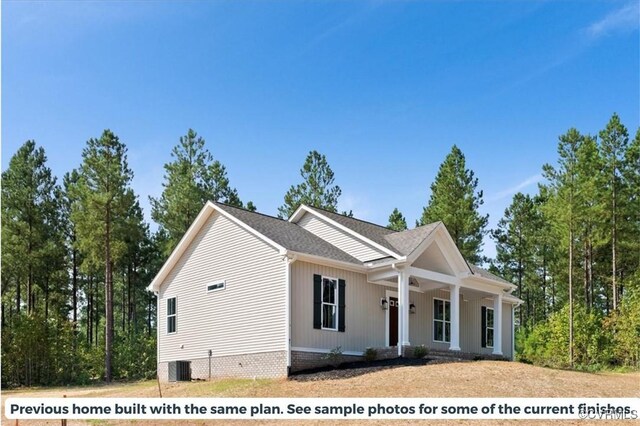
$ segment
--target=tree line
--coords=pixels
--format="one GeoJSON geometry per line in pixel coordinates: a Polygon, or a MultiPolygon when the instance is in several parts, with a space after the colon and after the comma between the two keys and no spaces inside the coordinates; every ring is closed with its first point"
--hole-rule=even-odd
{"type": "MultiPolygon", "coordinates": [[[[163,190],[159,198],[149,197],[152,218],[158,229],[152,233],[131,184],[134,172],[128,166],[126,145],[112,132],[106,129],[99,138],[88,139],[83,149],[81,163],[58,180],[51,172],[44,149],[29,139],[16,151],[2,175],[2,386],[66,384],[155,377],[156,299],[146,288],[208,199],[255,211],[254,202],[242,202],[237,190],[231,186],[225,166],[213,157],[204,140],[192,129],[180,138],[164,168],[163,190]]],[[[455,145],[442,164],[431,187],[431,195],[416,226],[442,220],[468,262],[490,264],[492,270],[519,286],[516,293],[525,302],[518,310],[518,350],[523,360],[556,366],[572,366],[625,364],[638,366],[640,339],[640,195],[639,133],[632,142],[616,114],[598,136],[583,135],[573,128],[559,138],[557,165],[543,167],[545,181],[534,196],[517,193],[495,230],[488,230],[488,216],[478,213],[484,197],[474,173],[466,167],[464,153],[455,145]],[[497,243],[497,259],[486,259],[482,254],[482,240],[488,233],[497,243]]],[[[302,203],[336,212],[341,191],[325,155],[311,150],[300,171],[301,181],[288,189],[277,216],[287,218],[302,203]]],[[[389,215],[389,229],[407,230],[407,221],[397,208],[389,215]]]]}

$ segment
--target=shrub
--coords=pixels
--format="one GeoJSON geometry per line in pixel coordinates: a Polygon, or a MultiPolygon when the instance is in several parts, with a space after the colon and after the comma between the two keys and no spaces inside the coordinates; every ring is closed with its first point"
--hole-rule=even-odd
{"type": "Polygon", "coordinates": [[[342,354],[343,352],[340,346],[335,347],[328,353],[322,358],[328,360],[330,365],[331,365],[335,368],[339,366],[342,360],[342,354]]]}
{"type": "Polygon", "coordinates": [[[363,355],[365,360],[365,361],[370,362],[375,361],[377,358],[378,354],[376,349],[369,347],[367,347],[363,355]]]}
{"type": "Polygon", "coordinates": [[[428,353],[428,349],[426,346],[422,345],[418,346],[416,346],[413,350],[413,356],[416,358],[424,358],[428,353]]]}
{"type": "MultiPolygon", "coordinates": [[[[516,337],[517,359],[521,361],[547,367],[558,368],[567,368],[571,366],[569,358],[569,317],[568,306],[564,306],[561,310],[550,315],[547,320],[538,323],[533,326],[520,328],[516,337]]],[[[574,333],[574,368],[589,371],[597,370],[612,364],[612,355],[611,332],[607,330],[608,320],[593,312],[587,312],[584,306],[574,306],[574,317],[573,321],[574,333]]]]}
{"type": "Polygon", "coordinates": [[[605,319],[604,326],[611,337],[609,347],[611,352],[612,364],[630,367],[636,369],[640,369],[640,273],[636,273],[634,277],[630,277],[625,288],[625,296],[622,300],[618,311],[614,311],[610,316],[605,319]]]}

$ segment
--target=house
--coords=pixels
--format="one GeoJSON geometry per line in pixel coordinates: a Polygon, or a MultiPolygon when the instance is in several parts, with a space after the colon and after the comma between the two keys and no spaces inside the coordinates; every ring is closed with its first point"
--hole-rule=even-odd
{"type": "Polygon", "coordinates": [[[411,346],[424,345],[434,351],[449,351],[512,358],[514,351],[514,309],[521,301],[511,294],[515,286],[481,268],[468,264],[458,250],[444,225],[439,222],[400,232],[357,219],[303,205],[287,220],[281,219],[209,201],[204,207],[148,288],[157,294],[158,337],[157,341],[158,373],[161,380],[175,377],[176,368],[189,367],[193,379],[225,376],[246,377],[283,377],[292,372],[326,363],[327,353],[339,346],[345,359],[359,359],[367,347],[376,348],[380,357],[396,357],[410,354],[411,346]]]}

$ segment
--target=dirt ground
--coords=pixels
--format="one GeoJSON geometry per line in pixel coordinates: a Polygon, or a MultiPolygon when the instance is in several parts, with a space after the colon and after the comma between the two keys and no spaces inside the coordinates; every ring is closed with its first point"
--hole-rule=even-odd
{"type": "MultiPolygon", "coordinates": [[[[640,397],[640,373],[587,373],[548,369],[512,362],[480,361],[417,366],[370,368],[297,376],[289,380],[237,380],[233,379],[204,382],[162,384],[162,397],[636,397],[640,397]]],[[[156,381],[103,386],[19,390],[2,392],[3,413],[2,424],[15,424],[4,417],[4,402],[7,397],[131,397],[159,397],[156,381]]],[[[458,425],[553,424],[539,421],[425,421],[413,422],[368,421],[346,421],[341,423],[374,425],[383,424],[433,424],[458,425]]],[[[186,425],[225,424],[279,424],[288,422],[276,421],[181,421],[161,423],[186,425]]],[[[159,424],[158,420],[121,422],[91,420],[90,424],[159,424]]],[[[19,425],[56,425],[61,423],[57,421],[41,422],[20,421],[19,425]]],[[[289,424],[332,424],[338,421],[290,421],[289,424]]],[[[562,421],[563,425],[583,424],[584,420],[562,421]]],[[[69,420],[68,425],[88,424],[84,422],[69,420]]],[[[597,424],[616,424],[601,421],[597,424]]]]}

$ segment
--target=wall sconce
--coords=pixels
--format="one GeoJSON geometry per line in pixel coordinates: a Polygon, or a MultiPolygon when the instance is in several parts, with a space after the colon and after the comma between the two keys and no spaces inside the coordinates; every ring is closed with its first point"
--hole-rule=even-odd
{"type": "Polygon", "coordinates": [[[409,311],[411,314],[415,314],[416,312],[416,307],[414,303],[410,303],[409,307],[409,311]]]}
{"type": "Polygon", "coordinates": [[[380,306],[382,310],[387,310],[388,308],[388,303],[387,299],[383,297],[383,298],[380,299],[380,306]]]}

